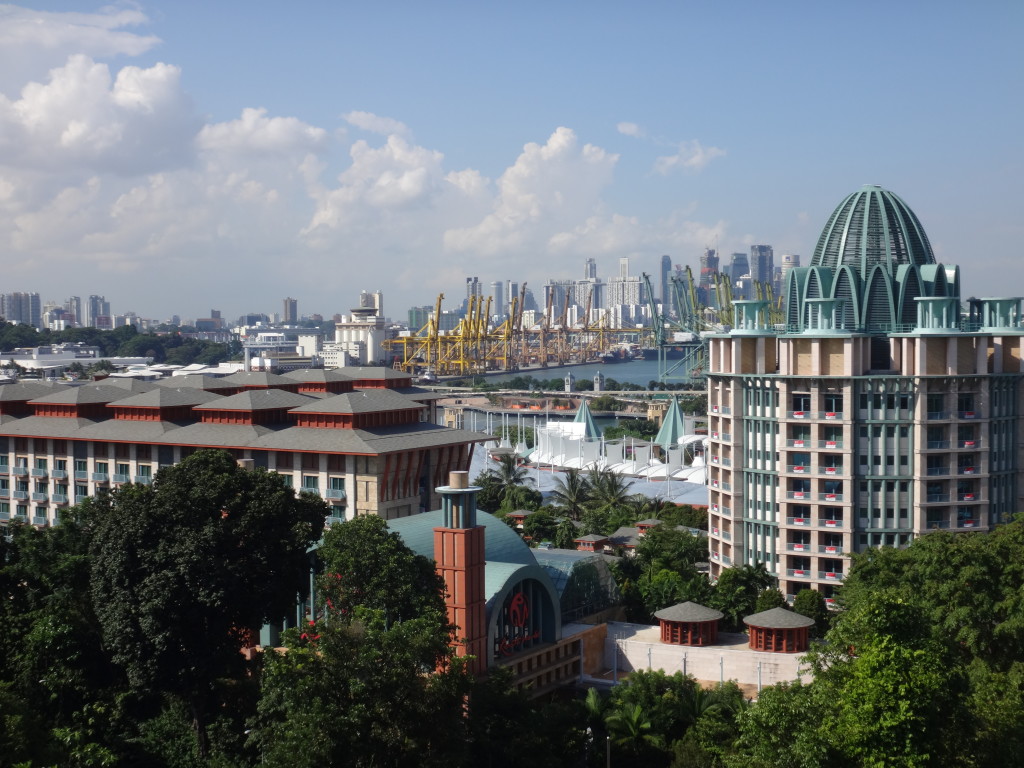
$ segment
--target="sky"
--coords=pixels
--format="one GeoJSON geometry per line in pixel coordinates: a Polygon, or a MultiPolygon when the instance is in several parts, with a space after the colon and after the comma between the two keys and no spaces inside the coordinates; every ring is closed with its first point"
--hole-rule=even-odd
{"type": "Polygon", "coordinates": [[[595,258],[600,276],[617,275],[619,258],[629,257],[631,274],[656,273],[662,253],[695,268],[706,246],[726,255],[761,242],[808,259],[826,219],[842,198],[865,184],[878,184],[900,195],[917,213],[941,262],[961,265],[964,295],[1024,295],[1024,113],[1024,2],[866,1],[854,4],[796,0],[785,2],[466,2],[165,0],[107,5],[56,1],[0,7],[0,292],[39,291],[43,301],[104,294],[116,312],[156,318],[281,312],[284,296],[298,298],[300,314],[348,312],[362,290],[383,292],[386,313],[396,318],[444,293],[446,309],[465,297],[465,277],[525,282],[538,293],[547,279],[582,278],[585,259],[595,258]]]}

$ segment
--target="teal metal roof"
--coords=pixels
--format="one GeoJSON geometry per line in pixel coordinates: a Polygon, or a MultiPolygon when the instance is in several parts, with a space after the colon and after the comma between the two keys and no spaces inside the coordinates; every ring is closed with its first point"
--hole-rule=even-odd
{"type": "Polygon", "coordinates": [[[679,438],[685,435],[683,416],[677,398],[673,397],[668,410],[665,415],[662,425],[654,441],[658,445],[667,450],[677,445],[679,438]]]}
{"type": "Polygon", "coordinates": [[[581,403],[573,422],[585,424],[585,437],[590,438],[599,438],[602,433],[595,423],[590,410],[585,399],[581,403]]]}

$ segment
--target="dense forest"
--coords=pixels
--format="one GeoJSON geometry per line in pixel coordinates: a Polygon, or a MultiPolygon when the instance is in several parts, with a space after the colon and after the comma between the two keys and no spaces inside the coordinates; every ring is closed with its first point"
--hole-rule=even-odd
{"type": "Polygon", "coordinates": [[[0,321],[0,352],[10,352],[17,348],[24,348],[63,343],[79,343],[100,348],[102,356],[151,357],[155,363],[164,363],[176,365],[188,365],[194,363],[213,365],[240,357],[241,349],[237,343],[225,344],[191,338],[181,333],[179,329],[169,329],[163,333],[141,333],[133,326],[126,326],[113,330],[101,330],[94,328],[71,328],[61,331],[37,330],[30,326],[0,321]]]}
{"type": "MultiPolygon", "coordinates": [[[[683,674],[637,671],[608,691],[575,691],[533,702],[514,692],[500,669],[481,681],[472,679],[451,653],[440,583],[430,561],[414,554],[375,516],[324,528],[325,505],[318,497],[294,493],[275,472],[241,469],[226,452],[202,451],[158,474],[152,486],[125,486],[73,508],[59,527],[38,529],[14,523],[0,540],[0,609],[6,631],[0,634],[0,763],[24,766],[495,766],[602,766],[610,754],[613,765],[787,768],[850,766],[1019,766],[1024,741],[1024,525],[1016,521],[988,533],[931,533],[904,549],[872,550],[854,558],[836,610],[821,617],[822,637],[807,656],[805,682],[765,688],[753,702],[733,683],[705,688],[683,674]],[[312,551],[318,577],[319,611],[282,638],[283,649],[247,656],[238,652],[255,638],[245,629],[293,612],[295,596],[308,586],[312,551]]],[[[677,598],[676,588],[711,590],[689,567],[699,555],[690,536],[667,525],[622,566],[622,577],[637,584],[638,612],[677,598]]],[[[708,601],[768,605],[779,599],[763,567],[748,567],[714,585],[708,601]]]]}

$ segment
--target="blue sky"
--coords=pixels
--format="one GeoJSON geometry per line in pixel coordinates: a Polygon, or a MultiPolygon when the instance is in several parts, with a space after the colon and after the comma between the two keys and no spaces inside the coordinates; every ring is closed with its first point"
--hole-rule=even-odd
{"type": "Polygon", "coordinates": [[[382,290],[393,317],[444,292],[450,307],[464,294],[464,276],[525,281],[538,289],[547,278],[581,277],[584,259],[594,257],[603,275],[615,274],[619,257],[630,256],[632,272],[655,271],[661,253],[695,267],[705,245],[727,254],[761,242],[807,258],[832,208],[864,183],[880,184],[902,196],[921,218],[940,260],[961,265],[966,295],[1024,294],[1021,206],[1024,5],[1018,2],[706,3],[685,2],[497,3],[179,2],[106,5],[63,2],[0,6],[0,250],[7,264],[0,290],[39,291],[44,300],[105,293],[116,312],[132,310],[149,317],[280,311],[281,297],[298,297],[300,312],[344,313],[362,290],[382,290]]]}

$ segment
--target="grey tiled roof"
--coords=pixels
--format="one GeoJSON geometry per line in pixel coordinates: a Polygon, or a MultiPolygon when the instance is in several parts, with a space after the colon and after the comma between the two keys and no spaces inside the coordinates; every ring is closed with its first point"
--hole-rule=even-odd
{"type": "Polygon", "coordinates": [[[720,611],[706,607],[693,602],[688,601],[660,610],[653,615],[660,620],[679,622],[703,622],[720,620],[725,615],[720,611]]]}
{"type": "Polygon", "coordinates": [[[437,392],[432,390],[414,386],[408,387],[401,387],[390,390],[410,397],[419,402],[424,402],[442,399],[449,397],[449,394],[437,392]]]}
{"type": "Polygon", "coordinates": [[[157,382],[158,386],[176,388],[186,388],[203,389],[213,391],[220,389],[228,389],[237,387],[225,382],[225,378],[201,374],[189,374],[191,375],[174,376],[161,380],[157,382]]]}
{"type": "Polygon", "coordinates": [[[318,413],[367,413],[400,410],[410,410],[421,405],[403,395],[397,394],[390,390],[380,389],[365,389],[347,393],[338,394],[293,408],[293,412],[318,413]]]}
{"type": "Polygon", "coordinates": [[[73,439],[78,437],[83,427],[87,427],[97,423],[92,420],[83,418],[64,418],[29,416],[22,418],[14,419],[0,426],[0,435],[21,436],[36,436],[63,439],[73,439]]]}
{"type": "Polygon", "coordinates": [[[223,378],[222,381],[233,386],[247,386],[264,387],[287,386],[294,386],[296,382],[292,379],[286,378],[285,376],[262,371],[240,371],[223,378]]]}
{"type": "Polygon", "coordinates": [[[121,400],[115,401],[110,405],[128,407],[147,407],[154,408],[198,405],[225,398],[221,395],[203,390],[190,388],[184,389],[172,389],[168,387],[158,387],[149,391],[131,396],[121,400]]]}
{"type": "Polygon", "coordinates": [[[259,410],[289,409],[306,404],[314,400],[308,396],[282,390],[274,389],[262,390],[258,389],[245,391],[229,396],[223,397],[215,402],[197,406],[193,409],[197,411],[214,410],[254,411],[259,410]]]}
{"type": "Polygon", "coordinates": [[[374,366],[352,367],[347,366],[342,368],[332,369],[352,379],[400,380],[401,379],[412,380],[411,374],[407,373],[383,366],[374,366]]]}
{"type": "Polygon", "coordinates": [[[21,402],[53,394],[57,391],[69,389],[69,385],[39,381],[21,381],[0,386],[0,402],[10,401],[21,402]]]}
{"type": "Polygon", "coordinates": [[[743,622],[748,625],[763,628],[788,629],[810,627],[816,622],[812,619],[781,607],[777,607],[744,618],[743,622]]]}
{"type": "Polygon", "coordinates": [[[134,392],[145,392],[150,390],[157,386],[155,382],[126,377],[108,377],[100,380],[98,384],[117,387],[134,392]]]}
{"type": "Polygon", "coordinates": [[[30,402],[53,404],[81,404],[106,403],[125,398],[127,393],[124,388],[101,384],[88,384],[81,386],[69,387],[35,398],[30,402]]]}
{"type": "Polygon", "coordinates": [[[283,377],[294,381],[320,383],[340,381],[351,381],[351,377],[343,373],[338,369],[299,369],[282,374],[283,377]]]}
{"type": "Polygon", "coordinates": [[[168,433],[180,430],[180,425],[167,421],[143,421],[110,419],[89,424],[80,429],[71,438],[86,440],[99,440],[115,442],[142,442],[153,443],[174,442],[173,440],[165,441],[165,437],[168,433]]]}

